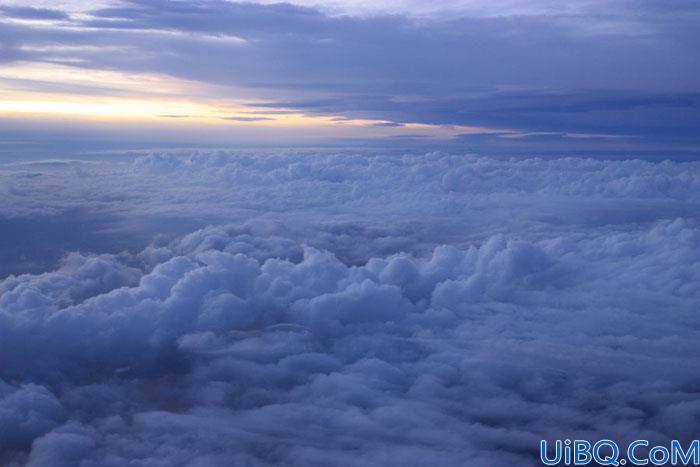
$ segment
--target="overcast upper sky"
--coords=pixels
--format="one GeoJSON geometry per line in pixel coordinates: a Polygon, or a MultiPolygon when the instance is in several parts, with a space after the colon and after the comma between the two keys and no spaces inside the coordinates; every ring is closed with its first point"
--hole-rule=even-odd
{"type": "Polygon", "coordinates": [[[0,134],[4,141],[3,154],[46,145],[69,150],[99,141],[103,145],[238,145],[391,144],[472,149],[477,152],[586,153],[695,157],[700,151],[700,26],[700,3],[694,0],[660,1],[487,1],[451,0],[432,4],[413,0],[252,2],[149,0],[83,2],[75,1],[9,1],[0,5],[0,134]]]}

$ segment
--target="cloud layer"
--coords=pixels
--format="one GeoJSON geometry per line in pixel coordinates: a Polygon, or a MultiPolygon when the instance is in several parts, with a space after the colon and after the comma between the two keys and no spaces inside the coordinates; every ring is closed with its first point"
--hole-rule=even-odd
{"type": "Polygon", "coordinates": [[[77,250],[115,253],[142,249],[156,237],[158,245],[208,225],[235,224],[235,232],[253,237],[278,236],[335,253],[344,263],[359,264],[374,256],[384,256],[402,251],[422,255],[443,243],[466,247],[496,233],[526,235],[534,239],[574,229],[585,232],[608,226],[647,225],[656,220],[697,217],[700,180],[698,163],[652,163],[640,161],[599,161],[588,159],[499,159],[434,153],[415,155],[340,152],[319,154],[302,152],[248,153],[219,151],[172,154],[120,155],[98,161],[41,161],[0,165],[0,193],[6,202],[1,205],[0,254],[6,271],[44,271],[64,252],[77,250]]]}
{"type": "MultiPolygon", "coordinates": [[[[19,67],[17,73],[0,73],[0,85],[18,99],[78,101],[108,96],[146,100],[166,97],[180,104],[183,96],[212,110],[218,104],[258,111],[281,109],[307,115],[444,126],[432,136],[439,137],[456,125],[482,129],[477,137],[472,131],[449,143],[483,151],[538,154],[552,150],[552,141],[565,140],[553,152],[648,154],[669,156],[669,152],[697,157],[700,107],[697,80],[700,64],[692,44],[697,43],[700,12],[696,2],[685,0],[662,4],[653,1],[587,2],[453,2],[427,13],[414,1],[372,2],[371,14],[364,14],[366,2],[350,2],[341,12],[302,0],[295,4],[267,2],[128,0],[93,7],[93,2],[64,10],[16,6],[5,7],[0,18],[0,61],[19,67]],[[122,77],[112,83],[99,79],[108,70],[122,77]],[[90,83],[70,78],[70,73],[98,77],[90,83]],[[186,89],[171,94],[165,90],[186,79],[186,89]],[[130,87],[129,82],[145,73],[145,84],[130,87]],[[154,75],[172,84],[148,85],[154,75]],[[44,67],[39,76],[29,66],[44,67]],[[45,67],[58,65],[68,68],[59,70],[45,67]],[[28,91],[45,94],[27,97],[28,91]]],[[[204,143],[208,140],[190,125],[185,135],[150,131],[145,135],[127,125],[128,141],[143,143],[165,142],[204,143]]],[[[363,135],[343,132],[341,125],[313,134],[314,145],[348,137],[362,141],[363,135]]],[[[80,126],[73,131],[99,139],[119,140],[116,129],[80,126]]],[[[64,124],[51,121],[42,138],[56,140],[54,133],[68,134],[64,124]]],[[[384,126],[385,135],[411,136],[414,132],[399,126],[384,126]]],[[[289,141],[295,135],[279,130],[266,136],[289,141]]],[[[247,141],[245,132],[237,132],[227,143],[247,141]]],[[[243,122],[240,115],[227,123],[233,130],[243,122]]],[[[17,138],[16,132],[6,132],[7,139],[17,138]]],[[[209,128],[209,139],[218,133],[209,128]]],[[[364,139],[382,140],[371,134],[364,139]]]]}
{"type": "Polygon", "coordinates": [[[697,305],[700,301],[700,230],[697,216],[700,193],[696,164],[560,159],[501,160],[433,154],[419,156],[241,155],[219,154],[179,157],[160,154],[125,162],[21,164],[3,168],[16,203],[2,205],[14,220],[71,209],[75,199],[91,199],[88,207],[116,216],[121,209],[135,222],[142,215],[164,220],[176,209],[182,217],[229,217],[230,225],[204,227],[184,236],[116,254],[71,253],[49,272],[8,277],[0,283],[0,464],[13,466],[296,465],[536,465],[538,439],[563,437],[679,439],[697,438],[698,328],[697,305]]]}

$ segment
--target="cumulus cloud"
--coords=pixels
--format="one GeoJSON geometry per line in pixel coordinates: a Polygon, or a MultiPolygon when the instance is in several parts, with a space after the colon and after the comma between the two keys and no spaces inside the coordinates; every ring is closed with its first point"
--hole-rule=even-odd
{"type": "Polygon", "coordinates": [[[700,193],[696,163],[558,159],[503,160],[433,154],[423,156],[239,155],[223,154],[153,155],[126,162],[31,164],[31,177],[26,163],[3,168],[16,202],[2,207],[18,220],[39,211],[69,209],[74,199],[90,199],[94,209],[162,219],[170,212],[227,217],[229,224],[209,226],[116,254],[71,253],[53,271],[7,277],[0,286],[0,462],[11,466],[232,465],[536,465],[539,438],[690,439],[697,436],[697,305],[700,301],[700,229],[697,216],[700,193]],[[82,176],[79,190],[65,181],[82,176]],[[53,202],[44,194],[61,186],[53,202]]]}
{"type": "MultiPolygon", "coordinates": [[[[330,251],[348,264],[360,264],[372,257],[404,252],[424,255],[442,243],[465,247],[497,233],[516,232],[533,238],[557,232],[596,230],[600,226],[636,223],[646,225],[666,218],[696,218],[700,180],[698,163],[654,163],[637,160],[607,161],[588,159],[501,159],[433,153],[418,155],[393,154],[284,152],[276,153],[215,152],[135,154],[89,161],[42,161],[0,164],[0,193],[7,202],[0,204],[0,255],[2,276],[19,271],[42,272],[52,268],[63,254],[78,250],[115,254],[125,250],[135,254],[156,238],[156,247],[208,225],[219,225],[218,243],[242,234],[259,251],[240,250],[260,259],[271,246],[269,238],[276,237],[330,251]]],[[[293,254],[279,250],[274,254],[293,254]]]]}

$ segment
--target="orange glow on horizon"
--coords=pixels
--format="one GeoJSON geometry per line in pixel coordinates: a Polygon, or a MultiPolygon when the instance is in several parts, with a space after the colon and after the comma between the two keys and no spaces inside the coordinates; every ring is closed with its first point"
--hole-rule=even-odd
{"type": "Polygon", "coordinates": [[[198,128],[236,126],[242,127],[323,129],[327,134],[380,137],[403,134],[407,131],[417,135],[442,138],[451,138],[460,133],[494,133],[503,131],[476,127],[407,123],[402,125],[392,126],[390,121],[375,119],[354,119],[341,116],[308,115],[294,110],[256,107],[253,102],[265,102],[265,99],[246,97],[244,90],[179,79],[164,75],[81,68],[64,63],[15,62],[0,69],[0,116],[25,118],[127,122],[149,121],[179,127],[188,123],[198,128]]]}

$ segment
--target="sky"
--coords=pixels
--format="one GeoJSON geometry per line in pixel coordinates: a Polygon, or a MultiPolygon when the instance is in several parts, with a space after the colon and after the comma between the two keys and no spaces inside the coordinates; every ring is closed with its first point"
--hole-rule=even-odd
{"type": "Polygon", "coordinates": [[[611,439],[623,446],[638,438],[662,445],[700,439],[700,81],[700,3],[696,0],[467,1],[369,0],[291,2],[202,0],[0,1],[0,464],[4,467],[389,467],[538,467],[540,440],[611,439]]]}
{"type": "Polygon", "coordinates": [[[696,1],[507,1],[453,0],[444,2],[392,1],[349,1],[235,2],[223,0],[184,1],[11,1],[0,5],[0,124],[5,159],[24,153],[66,153],[96,149],[190,146],[354,146],[457,149],[485,154],[590,154],[610,157],[697,158],[700,129],[700,58],[695,50],[700,36],[700,7],[696,1]]]}

